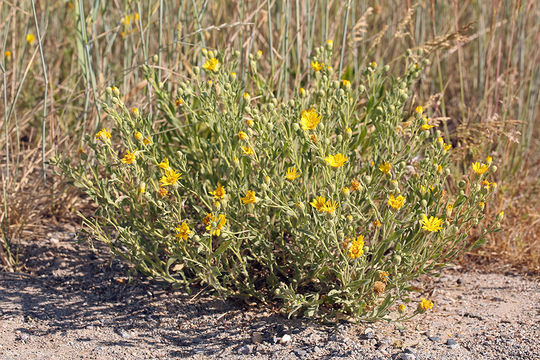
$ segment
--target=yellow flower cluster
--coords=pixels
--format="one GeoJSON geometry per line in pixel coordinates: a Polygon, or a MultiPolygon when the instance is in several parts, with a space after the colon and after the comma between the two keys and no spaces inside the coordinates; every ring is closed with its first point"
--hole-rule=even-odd
{"type": "Polygon", "coordinates": [[[303,110],[301,113],[300,126],[301,124],[302,129],[307,130],[312,130],[316,128],[316,127],[319,123],[321,119],[321,116],[317,113],[315,109],[312,108],[308,110],[303,110]]]}
{"type": "Polygon", "coordinates": [[[396,198],[392,193],[387,200],[388,205],[392,207],[393,209],[398,210],[402,207],[404,206],[406,199],[404,196],[400,195],[399,194],[396,198]]]}
{"type": "Polygon", "coordinates": [[[220,236],[221,232],[227,221],[226,217],[227,216],[223,214],[219,214],[217,218],[211,213],[207,213],[206,217],[203,220],[203,222],[206,226],[206,230],[212,233],[211,234],[211,235],[216,236],[220,236]],[[216,221],[215,228],[212,229],[212,223],[216,221]]]}
{"type": "Polygon", "coordinates": [[[185,241],[187,240],[189,236],[192,232],[189,227],[187,223],[184,221],[180,226],[175,228],[177,234],[175,234],[176,237],[185,241]]]}
{"type": "Polygon", "coordinates": [[[365,236],[361,235],[354,240],[353,241],[348,250],[347,254],[349,258],[354,259],[358,258],[363,255],[364,251],[363,252],[364,244],[364,237],[365,236]]]}
{"type": "Polygon", "coordinates": [[[337,209],[337,205],[334,201],[328,200],[327,201],[325,197],[320,196],[316,196],[315,200],[314,198],[310,203],[313,207],[317,209],[317,211],[322,212],[332,213],[337,209]]]}
{"type": "Polygon", "coordinates": [[[336,168],[344,166],[347,161],[348,161],[348,157],[347,157],[340,153],[339,153],[335,155],[330,155],[326,157],[325,158],[324,160],[331,166],[336,168]]]}
{"type": "Polygon", "coordinates": [[[437,232],[442,229],[442,226],[443,220],[432,216],[428,218],[426,214],[422,214],[422,218],[421,223],[424,226],[422,227],[425,231],[432,232],[437,232]]]}

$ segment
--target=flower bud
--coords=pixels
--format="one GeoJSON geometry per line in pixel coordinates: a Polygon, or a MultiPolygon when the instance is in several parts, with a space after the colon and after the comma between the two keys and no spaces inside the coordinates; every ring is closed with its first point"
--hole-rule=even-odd
{"type": "Polygon", "coordinates": [[[153,61],[154,63],[158,63],[159,57],[157,54],[154,54],[153,57],[153,61]]]}
{"type": "Polygon", "coordinates": [[[427,202],[424,198],[421,202],[422,207],[427,207],[427,202]]]}
{"type": "Polygon", "coordinates": [[[467,183],[463,180],[461,180],[458,185],[460,188],[464,188],[466,184],[467,183]]]}
{"type": "Polygon", "coordinates": [[[112,88],[110,87],[106,87],[106,92],[110,97],[112,94],[112,88]]]}
{"type": "Polygon", "coordinates": [[[345,133],[347,138],[350,139],[352,136],[352,129],[348,127],[348,128],[345,129],[345,133]]]}
{"type": "Polygon", "coordinates": [[[293,124],[293,128],[295,131],[299,131],[300,129],[300,125],[297,123],[295,123],[293,124]]]}
{"type": "Polygon", "coordinates": [[[119,97],[120,96],[120,92],[118,88],[114,87],[113,88],[113,92],[116,97],[119,97]]]}
{"type": "Polygon", "coordinates": [[[370,184],[372,179],[371,180],[371,176],[367,175],[365,177],[365,182],[366,184],[370,184]]]}
{"type": "Polygon", "coordinates": [[[193,68],[194,73],[197,77],[200,73],[200,68],[197,66],[193,68]]]}
{"type": "Polygon", "coordinates": [[[340,133],[337,137],[337,142],[341,143],[343,141],[343,137],[340,133]]]}
{"type": "Polygon", "coordinates": [[[350,195],[350,189],[347,187],[343,187],[342,190],[342,194],[347,197],[348,196],[350,195]]]}
{"type": "Polygon", "coordinates": [[[491,166],[491,168],[490,168],[492,173],[495,173],[497,170],[498,169],[497,166],[491,166]]]}
{"type": "Polygon", "coordinates": [[[327,39],[326,46],[327,50],[331,51],[333,48],[333,40],[329,39],[328,41],[327,39]]]}

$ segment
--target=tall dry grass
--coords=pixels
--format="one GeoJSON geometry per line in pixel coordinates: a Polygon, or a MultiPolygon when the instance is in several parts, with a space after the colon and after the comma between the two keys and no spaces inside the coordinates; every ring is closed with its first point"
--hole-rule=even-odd
{"type": "Polygon", "coordinates": [[[432,62],[418,87],[415,103],[426,104],[456,148],[465,170],[471,159],[490,153],[499,164],[500,198],[491,208],[494,213],[504,208],[512,222],[509,231],[489,242],[485,250],[532,264],[539,259],[538,220],[538,179],[540,59],[540,22],[540,4],[536,1],[365,1],[301,0],[212,1],[202,0],[85,1],[79,0],[35,3],[31,0],[5,1],[0,2],[0,51],[11,55],[0,60],[3,120],[0,147],[2,186],[2,244],[0,258],[3,268],[15,266],[13,244],[24,234],[22,230],[35,231],[51,216],[64,214],[63,204],[71,204],[77,196],[64,192],[61,181],[54,177],[44,161],[56,151],[76,155],[85,135],[94,133],[103,120],[97,101],[106,86],[114,84],[120,89],[126,103],[135,104],[136,99],[151,99],[153,94],[138,68],[156,54],[162,80],[190,75],[192,61],[199,61],[201,48],[215,48],[242,52],[242,65],[247,66],[249,53],[262,49],[264,56],[261,67],[269,76],[268,89],[284,98],[308,81],[311,73],[299,71],[306,68],[315,47],[332,38],[338,51],[333,66],[355,85],[356,75],[362,65],[372,60],[388,65],[396,72],[402,65],[406,49],[421,50],[432,62]],[[30,33],[37,37],[32,45],[24,37],[30,33]]]}

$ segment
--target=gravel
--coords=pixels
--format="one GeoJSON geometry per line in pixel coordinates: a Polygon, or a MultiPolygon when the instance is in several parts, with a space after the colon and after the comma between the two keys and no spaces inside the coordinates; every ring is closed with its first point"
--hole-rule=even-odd
{"type": "Polygon", "coordinates": [[[73,242],[73,234],[59,229],[47,238],[26,245],[27,273],[0,273],[0,359],[172,359],[176,358],[207,359],[420,359],[537,359],[540,352],[540,286],[538,280],[512,274],[483,274],[456,268],[446,271],[438,278],[415,284],[424,288],[422,296],[431,298],[435,305],[432,311],[401,324],[385,323],[358,324],[342,323],[327,325],[301,319],[289,319],[268,308],[239,301],[218,299],[203,291],[196,290],[191,294],[133,274],[128,276],[129,267],[122,262],[108,258],[108,251],[97,243],[95,253],[86,245],[73,242]]]}

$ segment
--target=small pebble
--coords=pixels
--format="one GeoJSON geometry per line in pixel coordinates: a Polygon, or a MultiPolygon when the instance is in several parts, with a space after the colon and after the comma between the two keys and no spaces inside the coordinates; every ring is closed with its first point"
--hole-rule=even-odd
{"type": "Polygon", "coordinates": [[[290,343],[291,343],[292,339],[290,335],[286,334],[285,335],[284,334],[280,340],[280,343],[284,345],[286,345],[290,343]]]}
{"type": "Polygon", "coordinates": [[[456,341],[452,339],[448,339],[446,343],[446,344],[449,348],[454,349],[458,348],[459,346],[456,341]]]}
{"type": "Polygon", "coordinates": [[[437,336],[429,336],[428,339],[433,342],[440,342],[441,340],[441,338],[437,336]]]}
{"type": "Polygon", "coordinates": [[[396,356],[395,360],[416,360],[416,356],[414,354],[406,353],[400,353],[396,356]]]}
{"type": "Polygon", "coordinates": [[[251,350],[251,349],[249,345],[243,345],[245,346],[241,346],[238,350],[238,353],[242,355],[246,355],[250,354],[251,350]]]}
{"type": "Polygon", "coordinates": [[[122,338],[127,339],[131,338],[131,334],[125,330],[121,329],[117,331],[119,332],[118,333],[122,338]]]}
{"type": "Polygon", "coordinates": [[[261,343],[263,341],[262,334],[261,332],[253,332],[251,336],[251,341],[255,344],[261,343]]]}
{"type": "Polygon", "coordinates": [[[414,350],[410,347],[408,347],[404,349],[404,353],[413,354],[413,355],[415,354],[414,350]]]}
{"type": "Polygon", "coordinates": [[[296,349],[292,352],[294,352],[296,356],[301,357],[307,357],[308,355],[307,351],[306,351],[302,349],[296,349]]]}

